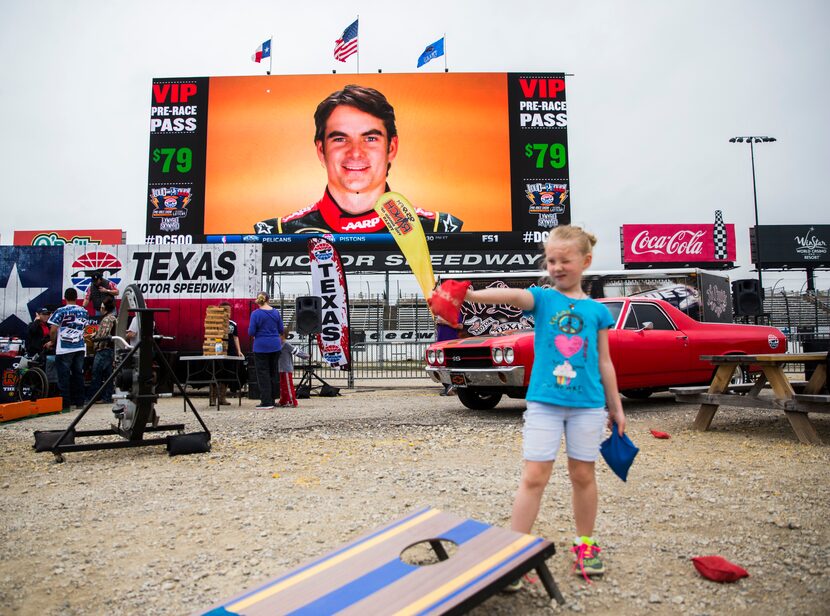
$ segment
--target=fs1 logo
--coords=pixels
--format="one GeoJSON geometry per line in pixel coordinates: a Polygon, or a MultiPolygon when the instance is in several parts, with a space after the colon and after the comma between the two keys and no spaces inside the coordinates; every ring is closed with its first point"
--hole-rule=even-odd
{"type": "Polygon", "coordinates": [[[80,255],[72,264],[72,272],[70,279],[73,285],[84,295],[91,284],[91,274],[100,272],[105,278],[117,285],[121,283],[121,277],[117,276],[123,266],[120,260],[114,255],[110,253],[101,251],[93,251],[80,255]]]}

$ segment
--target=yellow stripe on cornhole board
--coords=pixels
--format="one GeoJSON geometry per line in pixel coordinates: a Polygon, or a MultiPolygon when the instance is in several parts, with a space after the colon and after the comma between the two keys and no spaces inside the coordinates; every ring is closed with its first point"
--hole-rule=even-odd
{"type": "Polygon", "coordinates": [[[416,614],[472,580],[538,539],[530,535],[524,535],[498,552],[424,596],[415,602],[395,613],[395,616],[407,616],[416,614]]]}

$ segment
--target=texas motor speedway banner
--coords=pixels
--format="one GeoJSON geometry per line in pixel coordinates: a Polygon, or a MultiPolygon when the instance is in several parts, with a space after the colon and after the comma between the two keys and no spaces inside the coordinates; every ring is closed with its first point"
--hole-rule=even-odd
{"type": "MultiPolygon", "coordinates": [[[[565,78],[562,73],[432,73],[428,74],[303,75],[158,79],[153,81],[149,116],[150,139],[146,237],[150,244],[187,244],[205,241],[256,242],[276,237],[272,224],[257,228],[257,222],[285,217],[321,200],[327,183],[326,169],[320,165],[314,143],[314,110],[325,97],[351,83],[379,90],[394,108],[399,147],[387,178],[390,189],[401,193],[418,209],[440,213],[426,238],[431,252],[461,251],[475,253],[535,251],[551,228],[571,221],[565,78]]],[[[363,251],[398,252],[389,233],[373,233],[374,241],[359,247],[363,251]]],[[[305,247],[283,244],[283,249],[302,256],[305,247]]],[[[369,236],[359,224],[347,231],[357,237],[369,236]]]]}
{"type": "Polygon", "coordinates": [[[179,351],[201,351],[204,329],[205,307],[227,299],[232,305],[232,318],[238,323],[241,342],[246,345],[249,316],[254,306],[252,302],[261,285],[261,247],[256,245],[136,246],[132,245],[88,246],[66,245],[63,249],[63,280],[77,288],[79,298],[83,298],[90,284],[90,274],[99,270],[122,291],[129,284],[136,284],[150,308],[167,308],[170,312],[160,312],[155,317],[160,333],[177,337],[171,345],[179,351]]]}

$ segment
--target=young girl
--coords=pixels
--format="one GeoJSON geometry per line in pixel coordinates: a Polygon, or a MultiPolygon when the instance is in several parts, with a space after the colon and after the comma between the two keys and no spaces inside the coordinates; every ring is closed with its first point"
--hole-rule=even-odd
{"type": "Polygon", "coordinates": [[[471,302],[491,304],[510,304],[524,310],[535,319],[535,358],[526,399],[527,409],[524,415],[523,446],[524,467],[512,510],[511,529],[530,534],[564,433],[572,491],[573,511],[577,536],[571,549],[576,555],[575,569],[584,577],[604,574],[599,547],[593,536],[597,507],[597,488],[595,476],[595,463],[607,418],[609,429],[615,424],[621,436],[624,432],[625,418],[617,388],[615,372],[609,354],[608,329],[615,322],[605,306],[589,298],[582,290],[581,277],[592,261],[592,249],[596,242],[596,237],[575,226],[561,226],[553,229],[545,246],[546,267],[554,288],[468,290],[465,299],[471,302]]]}
{"type": "Polygon", "coordinates": [[[299,406],[293,381],[294,364],[293,357],[296,356],[304,360],[309,359],[309,354],[298,347],[286,341],[290,330],[285,329],[282,336],[282,348],[278,362],[279,382],[279,389],[280,393],[279,402],[279,407],[288,407],[295,408],[299,406]]]}

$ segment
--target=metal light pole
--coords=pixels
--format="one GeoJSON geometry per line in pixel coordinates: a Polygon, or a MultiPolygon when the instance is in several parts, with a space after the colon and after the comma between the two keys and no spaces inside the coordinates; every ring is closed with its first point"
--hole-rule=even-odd
{"type": "Polygon", "coordinates": [[[763,300],[762,265],[761,244],[758,214],[757,195],[754,158],[754,143],[765,143],[777,141],[776,138],[767,136],[740,136],[729,139],[729,143],[739,143],[748,142],[750,146],[752,166],[753,193],[754,203],[755,227],[755,235],[757,258],[758,279],[760,291],[763,300]]]}

